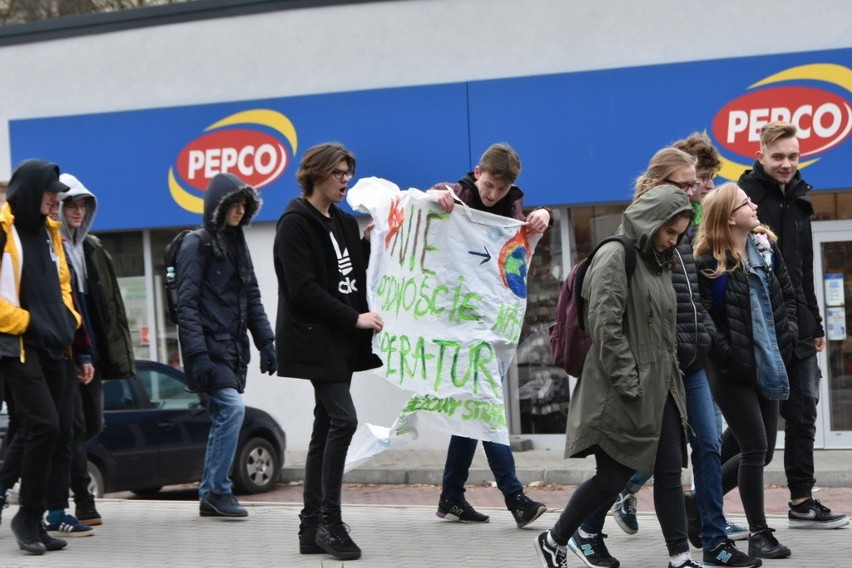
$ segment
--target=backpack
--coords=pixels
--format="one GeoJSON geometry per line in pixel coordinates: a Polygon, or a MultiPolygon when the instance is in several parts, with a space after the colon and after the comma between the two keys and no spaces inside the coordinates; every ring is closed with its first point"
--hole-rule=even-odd
{"type": "Polygon", "coordinates": [[[636,252],[632,241],[625,235],[613,235],[600,242],[587,257],[574,265],[562,285],[557,304],[556,322],[550,327],[550,340],[554,366],[560,367],[574,377],[579,377],[592,342],[591,337],[587,334],[583,324],[584,300],[581,295],[582,284],[589,266],[594,255],[603,244],[612,241],[619,241],[624,247],[626,252],[625,269],[629,284],[636,267],[636,252]]]}
{"type": "Polygon", "coordinates": [[[166,246],[164,252],[164,264],[166,273],[165,278],[165,293],[169,317],[174,324],[178,324],[177,308],[178,296],[178,285],[176,280],[177,260],[177,256],[183,241],[186,236],[191,233],[198,233],[202,241],[201,248],[203,252],[211,248],[212,236],[204,227],[198,229],[186,229],[177,234],[166,246]]]}

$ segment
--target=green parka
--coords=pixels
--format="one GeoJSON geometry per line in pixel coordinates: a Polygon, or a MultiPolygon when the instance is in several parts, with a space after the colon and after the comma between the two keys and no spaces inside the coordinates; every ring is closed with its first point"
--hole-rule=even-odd
{"type": "Polygon", "coordinates": [[[637,263],[634,275],[629,283],[625,271],[625,249],[619,241],[605,244],[594,256],[583,283],[582,294],[587,306],[586,320],[592,341],[579,382],[570,402],[567,427],[565,457],[584,457],[593,453],[594,446],[600,446],[609,456],[625,466],[642,471],[653,471],[666,399],[671,394],[678,409],[682,424],[686,429],[686,413],[684,389],[677,358],[676,331],[677,304],[669,266],[670,252],[664,256],[654,250],[652,235],[665,223],[681,213],[692,214],[691,203],[683,191],[672,186],[660,186],[650,190],[630,205],[622,216],[622,228],[637,248],[637,263]]]}

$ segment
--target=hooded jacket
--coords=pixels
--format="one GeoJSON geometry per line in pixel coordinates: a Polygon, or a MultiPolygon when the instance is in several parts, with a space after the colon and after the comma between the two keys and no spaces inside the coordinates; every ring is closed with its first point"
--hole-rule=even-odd
{"type": "Polygon", "coordinates": [[[189,389],[207,391],[230,387],[244,392],[250,355],[249,330],[259,351],[274,341],[274,336],[261,302],[261,296],[243,231],[260,209],[261,201],[256,191],[235,175],[219,173],[212,178],[204,195],[203,230],[212,235],[207,245],[196,231],[185,236],[177,256],[176,276],[178,288],[177,312],[179,323],[179,335],[189,389]],[[216,369],[204,384],[193,373],[192,365],[194,357],[206,353],[216,369]],[[226,222],[229,209],[243,199],[246,211],[238,227],[229,227],[226,222]]]}
{"type": "Polygon", "coordinates": [[[112,259],[96,236],[89,234],[98,206],[97,198],[74,175],[62,174],[59,179],[69,187],[69,191],[60,193],[60,219],[62,223],[61,231],[76,278],[77,288],[83,298],[85,314],[84,322],[93,344],[92,360],[101,378],[106,380],[132,377],[135,373],[135,363],[132,340],[123,299],[118,284],[112,259]],[[86,200],[87,208],[81,226],[72,234],[65,220],[64,206],[67,200],[76,200],[82,198],[86,200]]]}
{"type": "Polygon", "coordinates": [[[813,339],[825,335],[814,290],[813,253],[811,218],[814,212],[813,206],[808,196],[812,186],[805,182],[798,170],[782,193],[778,183],[767,175],[761,163],[756,160],[752,170],[748,170],[740,177],[738,184],[758,207],[758,217],[761,223],[769,226],[778,237],[778,242],[790,280],[797,296],[798,341],[795,351],[797,357],[804,358],[816,353],[813,339]]]}
{"type": "Polygon", "coordinates": [[[366,242],[361,240],[356,219],[332,204],[329,212],[342,229],[343,241],[340,245],[348,251],[352,269],[349,276],[354,278],[356,294],[351,294],[348,301],[339,291],[340,272],[338,257],[328,231],[308,202],[300,197],[290,202],[278,222],[274,246],[274,264],[279,285],[276,329],[278,364],[278,375],[327,382],[344,382],[350,380],[352,372],[379,367],[383,363],[372,351],[372,330],[356,329],[359,314],[368,311],[366,296],[366,272],[368,253],[366,242]]]}
{"type": "Polygon", "coordinates": [[[662,255],[654,250],[653,237],[663,224],[680,214],[693,215],[689,200],[683,191],[672,186],[660,186],[649,190],[627,208],[622,217],[622,230],[636,245],[637,265],[629,285],[625,271],[625,248],[618,242],[604,244],[594,256],[583,283],[582,292],[587,307],[586,322],[592,341],[579,381],[569,405],[565,457],[586,457],[598,446],[619,463],[636,470],[653,472],[662,423],[663,412],[668,396],[672,396],[685,430],[686,420],[685,395],[677,358],[676,329],[677,302],[671,279],[670,254],[662,255]]]}
{"type": "Polygon", "coordinates": [[[69,270],[60,234],[59,223],[40,213],[42,199],[45,191],[57,191],[68,188],[59,182],[59,167],[43,160],[30,159],[25,161],[14,171],[7,189],[7,200],[0,210],[0,227],[3,244],[0,265],[0,356],[18,357],[22,363],[26,359],[25,343],[44,349],[54,354],[69,353],[74,332],[81,323],[81,317],[74,308],[69,270]],[[48,251],[39,250],[45,236],[48,240],[48,251]],[[33,284],[22,294],[22,280],[33,284]],[[25,276],[25,269],[35,272],[25,276]],[[54,282],[53,273],[58,279],[54,282]]]}

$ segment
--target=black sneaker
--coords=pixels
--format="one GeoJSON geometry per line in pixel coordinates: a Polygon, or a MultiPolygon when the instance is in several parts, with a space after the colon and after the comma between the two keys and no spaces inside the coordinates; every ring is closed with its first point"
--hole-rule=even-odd
{"type": "Polygon", "coordinates": [[[772,535],[773,529],[764,527],[749,536],[748,555],[754,557],[772,559],[788,558],[792,553],[789,548],[783,545],[772,535]]]}
{"type": "Polygon", "coordinates": [[[798,505],[789,504],[789,510],[788,514],[789,528],[794,529],[834,529],[848,525],[849,521],[847,516],[842,514],[832,514],[830,509],[821,504],[819,500],[810,498],[798,505]]]}
{"type": "Polygon", "coordinates": [[[536,552],[540,559],[543,568],[567,568],[567,553],[565,547],[557,545],[549,545],[547,537],[551,531],[544,531],[538,535],[534,544],[536,552]]]}
{"type": "Polygon", "coordinates": [[[745,568],[756,568],[762,566],[762,561],[751,557],[738,550],[734,545],[733,541],[729,540],[725,540],[712,550],[705,550],[703,553],[703,563],[705,567],[723,566],[745,568]]]}
{"type": "Polygon", "coordinates": [[[518,528],[523,528],[539,518],[547,509],[543,503],[537,502],[532,500],[521,491],[507,501],[507,507],[514,517],[518,528]]]}
{"type": "Polygon", "coordinates": [[[2,514],[2,510],[8,506],[7,498],[4,494],[0,499],[0,514],[2,514]]]}
{"type": "Polygon", "coordinates": [[[11,529],[16,538],[19,548],[31,554],[38,555],[44,554],[46,550],[46,546],[41,542],[40,535],[41,519],[35,516],[27,510],[20,508],[10,523],[11,529]]]}
{"type": "Polygon", "coordinates": [[[102,518],[95,507],[95,499],[93,495],[89,494],[79,499],[75,499],[75,516],[81,524],[89,526],[97,526],[102,524],[102,518]]]}
{"type": "Polygon", "coordinates": [[[590,568],[619,568],[620,562],[610,555],[604,541],[607,535],[602,533],[587,539],[582,538],[577,530],[570,539],[567,546],[573,552],[590,568]]]}
{"type": "Polygon", "coordinates": [[[360,558],[362,553],[360,548],[356,545],[349,535],[349,526],[338,519],[333,520],[324,520],[317,528],[315,540],[316,545],[330,555],[339,560],[352,560],[360,558]]]}
{"type": "Polygon", "coordinates": [[[668,568],[702,568],[701,566],[690,558],[686,561],[686,562],[677,567],[675,567],[670,563],[668,564],[668,568]]]}
{"type": "Polygon", "coordinates": [[[477,512],[466,500],[452,501],[441,497],[436,514],[438,517],[449,521],[468,522],[482,523],[489,522],[489,516],[477,512]]]}

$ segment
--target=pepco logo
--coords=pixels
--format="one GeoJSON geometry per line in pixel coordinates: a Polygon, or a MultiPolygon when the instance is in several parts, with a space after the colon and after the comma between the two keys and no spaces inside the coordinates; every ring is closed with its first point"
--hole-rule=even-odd
{"type": "MultiPolygon", "coordinates": [[[[770,76],[750,86],[751,91],[726,104],[715,116],[712,123],[713,136],[723,148],[739,156],[754,158],[760,147],[760,135],[762,127],[771,121],[782,120],[797,126],[801,156],[805,158],[824,153],[842,144],[849,136],[852,129],[852,109],[847,98],[832,91],[811,86],[777,85],[777,83],[806,80],[823,82],[843,87],[848,92],[852,92],[852,70],[844,66],[832,64],[811,64],[788,69],[770,76]]],[[[740,174],[752,166],[742,165],[723,157],[723,164],[719,174],[726,179],[738,179],[740,174]]],[[[814,159],[798,164],[802,168],[814,163],[814,159]]]]}
{"type": "Polygon", "coordinates": [[[191,188],[201,193],[205,190],[211,178],[218,173],[233,173],[258,190],[278,179],[286,169],[297,149],[297,136],[294,126],[288,118],[279,112],[265,109],[255,109],[230,115],[205,128],[205,133],[187,144],[178,154],[176,167],[169,169],[168,180],[170,192],[176,203],[186,210],[196,213],[203,212],[203,198],[186,189],[178,181],[174,172],[191,188]],[[286,142],[292,153],[288,153],[286,142]]]}

